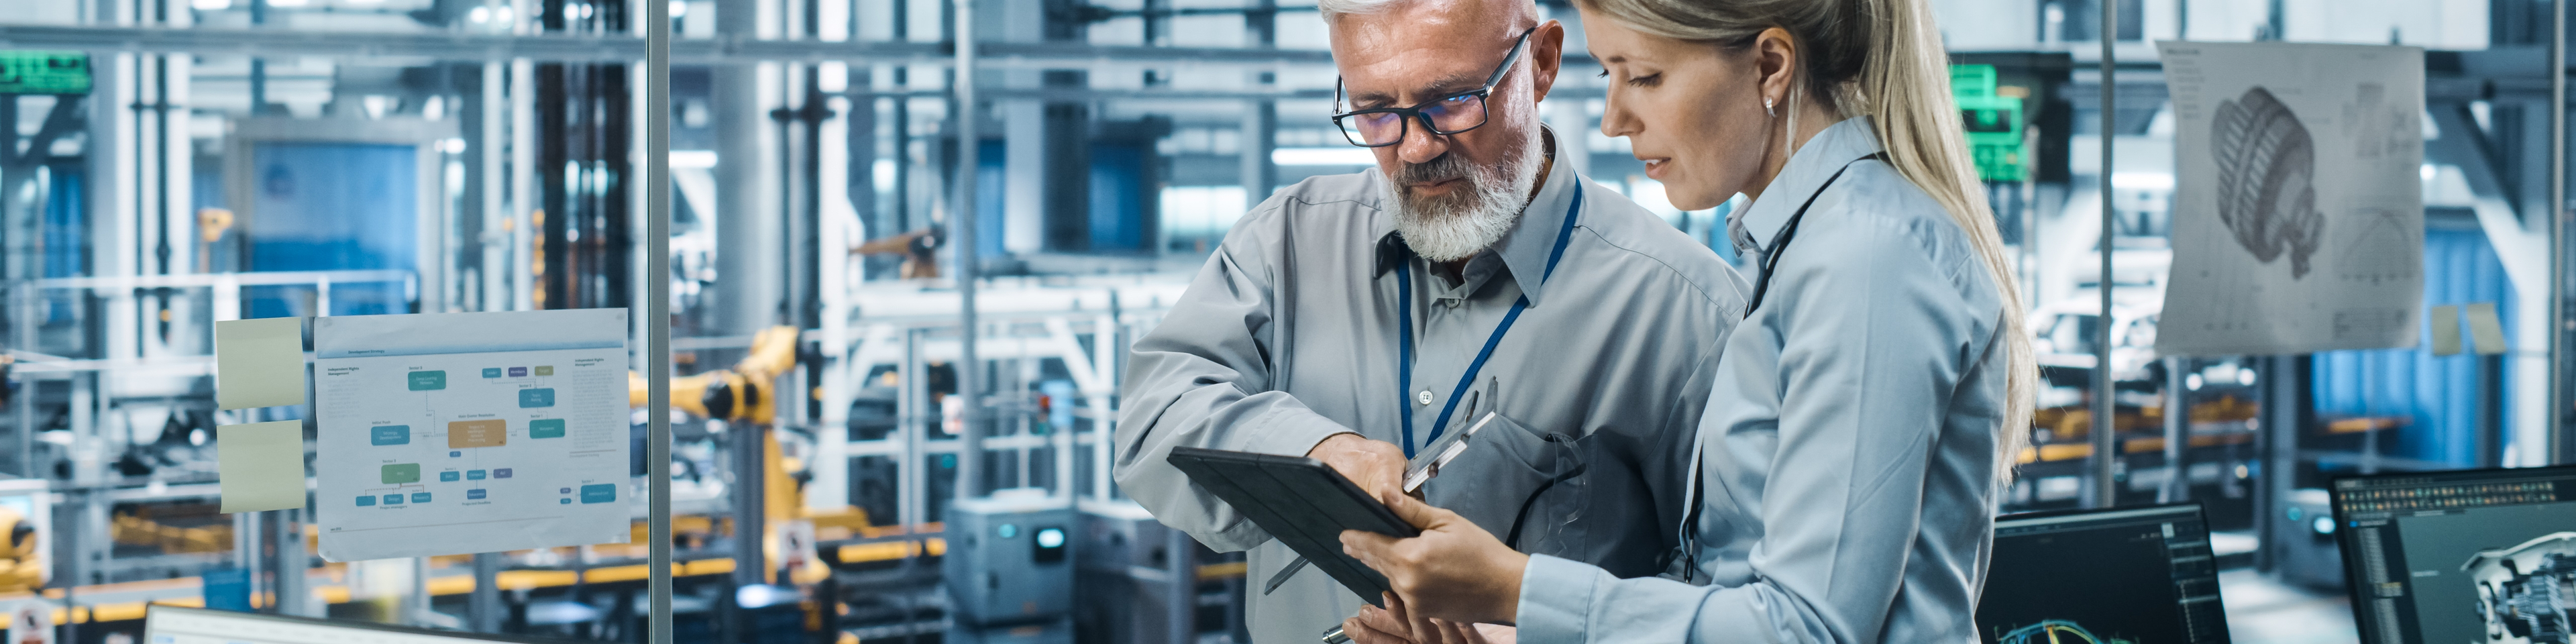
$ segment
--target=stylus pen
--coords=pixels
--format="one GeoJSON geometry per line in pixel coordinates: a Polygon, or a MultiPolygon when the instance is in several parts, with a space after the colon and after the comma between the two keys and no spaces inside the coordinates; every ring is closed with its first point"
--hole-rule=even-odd
{"type": "Polygon", "coordinates": [[[1408,470],[1403,482],[1403,491],[1407,494],[1416,494],[1422,485],[1440,473],[1441,469],[1460,455],[1467,447],[1471,437],[1493,421],[1498,415],[1494,412],[1488,412],[1474,424],[1448,442],[1437,455],[1408,470]]]}
{"type": "Polygon", "coordinates": [[[1322,633],[1321,640],[1324,644],[1347,644],[1352,641],[1340,626],[1336,626],[1322,633]]]}

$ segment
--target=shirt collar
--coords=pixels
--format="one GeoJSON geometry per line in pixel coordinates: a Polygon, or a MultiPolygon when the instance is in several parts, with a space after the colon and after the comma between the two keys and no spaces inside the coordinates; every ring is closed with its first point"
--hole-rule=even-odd
{"type": "MultiPolygon", "coordinates": [[[[1548,260],[1555,247],[1557,234],[1562,227],[1570,205],[1578,193],[1577,183],[1584,180],[1568,161],[1571,154],[1561,136],[1545,128],[1544,144],[1552,150],[1554,159],[1536,197],[1523,211],[1512,229],[1492,249],[1504,262],[1509,274],[1534,307],[1539,303],[1548,260]]],[[[1382,276],[1400,263],[1409,261],[1416,256],[1393,229],[1393,217],[1384,218],[1386,229],[1377,239],[1375,275],[1382,276]]]]}
{"type": "Polygon", "coordinates": [[[1763,197],[1738,212],[1730,223],[1730,232],[1741,230],[1734,241],[1739,251],[1767,252],[1780,230],[1800,206],[1806,203],[1838,171],[1852,161],[1882,152],[1883,148],[1868,117],[1853,117],[1827,127],[1798,149],[1780,172],[1763,191],[1763,197]]]}

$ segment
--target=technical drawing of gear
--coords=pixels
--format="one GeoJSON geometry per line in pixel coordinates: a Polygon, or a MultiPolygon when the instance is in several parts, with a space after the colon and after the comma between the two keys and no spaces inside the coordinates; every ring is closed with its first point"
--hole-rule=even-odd
{"type": "Polygon", "coordinates": [[[2042,621],[2008,631],[1996,639],[1998,644],[2135,644],[2129,640],[2099,637],[2072,621],[2051,619],[2042,621]]]}
{"type": "Polygon", "coordinates": [[[2478,614],[2487,626],[2489,642],[2527,642],[2531,644],[2576,644],[2576,633],[2571,633],[2571,610],[2576,604],[2576,572],[2576,532],[2560,532],[2536,538],[2513,547],[2479,551],[2460,567],[2472,576],[2479,589],[2478,614]]]}
{"type": "Polygon", "coordinates": [[[2311,270],[2310,258],[2323,242],[2324,217],[2316,209],[2314,186],[2316,151],[2311,135],[2294,113],[2262,86],[2254,86],[2236,100],[2222,101],[2213,115],[2211,148],[2218,176],[2217,213],[2243,247],[2258,261],[2269,264],[2286,253],[2291,259],[2293,279],[2301,278],[2311,270]]]}

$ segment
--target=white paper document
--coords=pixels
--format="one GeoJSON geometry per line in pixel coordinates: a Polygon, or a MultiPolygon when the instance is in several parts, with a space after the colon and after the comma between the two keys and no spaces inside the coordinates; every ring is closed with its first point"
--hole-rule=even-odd
{"type": "Polygon", "coordinates": [[[627,313],[622,308],[548,311],[327,317],[315,319],[315,388],[317,400],[317,506],[320,554],[332,562],[626,542],[630,535],[627,313]]]}
{"type": "Polygon", "coordinates": [[[2171,274],[2157,331],[2156,350],[2165,355],[2281,354],[2413,346],[2422,323],[2422,167],[2423,51],[2413,47],[2274,43],[2167,42],[2158,43],[2177,123],[2171,274]]]}

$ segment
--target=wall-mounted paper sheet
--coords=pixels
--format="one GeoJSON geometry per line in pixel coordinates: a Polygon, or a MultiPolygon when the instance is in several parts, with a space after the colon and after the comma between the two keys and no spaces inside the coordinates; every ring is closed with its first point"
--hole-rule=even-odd
{"type": "Polygon", "coordinates": [[[2460,353],[2463,345],[2460,324],[2459,306],[2454,305],[2439,305],[2431,308],[2429,312],[2430,332],[2432,345],[2431,351],[2434,356],[2448,356],[2460,353]]]}
{"type": "Polygon", "coordinates": [[[216,431],[221,512],[230,513],[297,508],[305,507],[306,492],[302,420],[219,426],[216,431]]]}
{"type": "Polygon", "coordinates": [[[2492,302],[2471,303],[2464,308],[2473,351],[2481,355],[2499,355],[2509,350],[2496,308],[2496,304],[2492,302]]]}
{"type": "Polygon", "coordinates": [[[2421,187],[2424,55],[2414,47],[2274,43],[2167,42],[2158,44],[2176,116],[2176,193],[2172,202],[2171,273],[2155,347],[2163,355],[2285,354],[2411,346],[2417,341],[2422,302],[2423,209],[2421,187]]]}
{"type": "Polygon", "coordinates": [[[217,362],[216,398],[220,409],[300,405],[305,402],[305,377],[301,318],[264,318],[248,320],[219,321],[214,323],[215,351],[217,362]]]}
{"type": "Polygon", "coordinates": [[[630,532],[627,312],[621,308],[542,311],[330,317],[315,320],[319,550],[331,562],[627,542],[630,532]]]}

